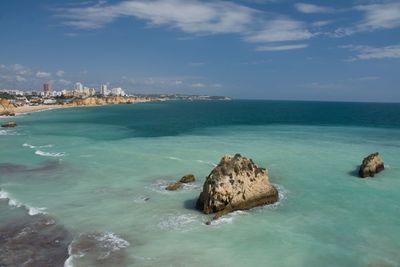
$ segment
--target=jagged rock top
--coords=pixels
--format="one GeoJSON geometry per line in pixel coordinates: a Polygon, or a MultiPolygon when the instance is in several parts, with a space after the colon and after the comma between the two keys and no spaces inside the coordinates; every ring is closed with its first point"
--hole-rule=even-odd
{"type": "Polygon", "coordinates": [[[258,167],[252,160],[242,156],[239,153],[234,156],[225,155],[218,164],[211,172],[207,178],[203,186],[203,191],[200,195],[196,206],[205,213],[220,212],[225,213],[236,210],[243,209],[249,209],[256,206],[275,203],[278,199],[278,192],[274,186],[270,184],[268,177],[267,169],[258,167]]]}

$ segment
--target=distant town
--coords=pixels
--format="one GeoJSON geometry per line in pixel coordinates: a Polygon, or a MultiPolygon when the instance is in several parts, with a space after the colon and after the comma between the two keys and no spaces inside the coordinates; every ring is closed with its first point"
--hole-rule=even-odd
{"type": "Polygon", "coordinates": [[[94,97],[100,98],[105,97],[139,97],[156,99],[160,101],[171,100],[231,100],[231,98],[224,96],[193,95],[173,94],[139,94],[129,95],[120,87],[109,88],[107,84],[102,84],[98,90],[95,89],[97,88],[84,86],[81,82],[76,82],[73,89],[66,89],[59,91],[54,90],[52,83],[44,83],[42,90],[27,91],[15,89],[0,89],[0,98],[9,99],[15,107],[29,105],[46,105],[65,104],[78,99],[84,99],[94,97]]]}

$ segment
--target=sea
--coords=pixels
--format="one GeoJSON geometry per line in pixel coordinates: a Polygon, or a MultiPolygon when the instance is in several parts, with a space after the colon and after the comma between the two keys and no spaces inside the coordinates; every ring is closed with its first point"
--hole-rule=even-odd
{"type": "Polygon", "coordinates": [[[191,266],[358,267],[400,267],[400,104],[287,101],[234,100],[230,101],[172,101],[49,110],[0,119],[1,124],[12,119],[19,125],[15,128],[0,128],[0,266],[191,266]],[[280,202],[244,211],[236,211],[206,225],[211,217],[196,210],[194,206],[206,177],[225,154],[238,154],[252,159],[258,166],[267,168],[270,180],[279,190],[280,202]],[[374,177],[361,179],[356,174],[363,157],[378,151],[385,163],[385,169],[374,177]],[[195,174],[196,182],[176,191],[165,191],[167,185],[178,180],[185,174],[195,174]]]}

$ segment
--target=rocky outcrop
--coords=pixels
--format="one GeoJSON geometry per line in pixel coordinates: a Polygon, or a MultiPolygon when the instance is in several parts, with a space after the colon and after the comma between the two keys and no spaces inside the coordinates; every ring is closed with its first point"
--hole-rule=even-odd
{"type": "Polygon", "coordinates": [[[15,116],[14,110],[14,106],[12,104],[9,100],[0,98],[0,116],[15,116]]]}
{"type": "Polygon", "coordinates": [[[1,124],[1,127],[8,128],[13,128],[17,126],[17,123],[13,121],[9,121],[11,122],[8,122],[1,124]]]}
{"type": "Polygon", "coordinates": [[[214,219],[232,211],[249,209],[257,206],[275,203],[279,198],[277,189],[269,182],[268,173],[266,169],[260,168],[250,159],[243,157],[239,154],[234,155],[236,156],[225,155],[218,164],[211,172],[208,176],[203,186],[203,190],[198,199],[196,206],[206,214],[215,213],[214,219]]]}
{"type": "Polygon", "coordinates": [[[184,176],[180,179],[180,181],[178,182],[184,183],[188,183],[195,182],[195,176],[193,174],[189,174],[184,176]]]}
{"type": "Polygon", "coordinates": [[[184,175],[180,180],[174,183],[170,184],[166,187],[166,190],[173,191],[177,190],[178,189],[182,188],[185,183],[191,183],[195,181],[195,176],[192,174],[187,174],[189,175],[184,175]]]}
{"type": "Polygon", "coordinates": [[[375,152],[364,158],[360,167],[359,172],[359,176],[362,178],[369,177],[374,177],[375,174],[383,170],[384,170],[384,163],[380,156],[378,152],[375,152]]]}

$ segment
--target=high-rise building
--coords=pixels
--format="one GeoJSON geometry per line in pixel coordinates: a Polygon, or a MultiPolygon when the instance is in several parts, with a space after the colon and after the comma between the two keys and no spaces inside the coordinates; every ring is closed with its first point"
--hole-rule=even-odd
{"type": "Polygon", "coordinates": [[[109,92],[106,84],[102,84],[101,87],[100,91],[101,95],[105,96],[109,95],[109,92]]]}
{"type": "Polygon", "coordinates": [[[53,87],[52,83],[48,82],[43,84],[43,89],[44,95],[51,95],[49,94],[53,91],[53,87]]]}
{"type": "Polygon", "coordinates": [[[75,82],[74,90],[77,92],[82,93],[83,91],[83,87],[82,83],[78,82],[76,84],[75,82]]]}

